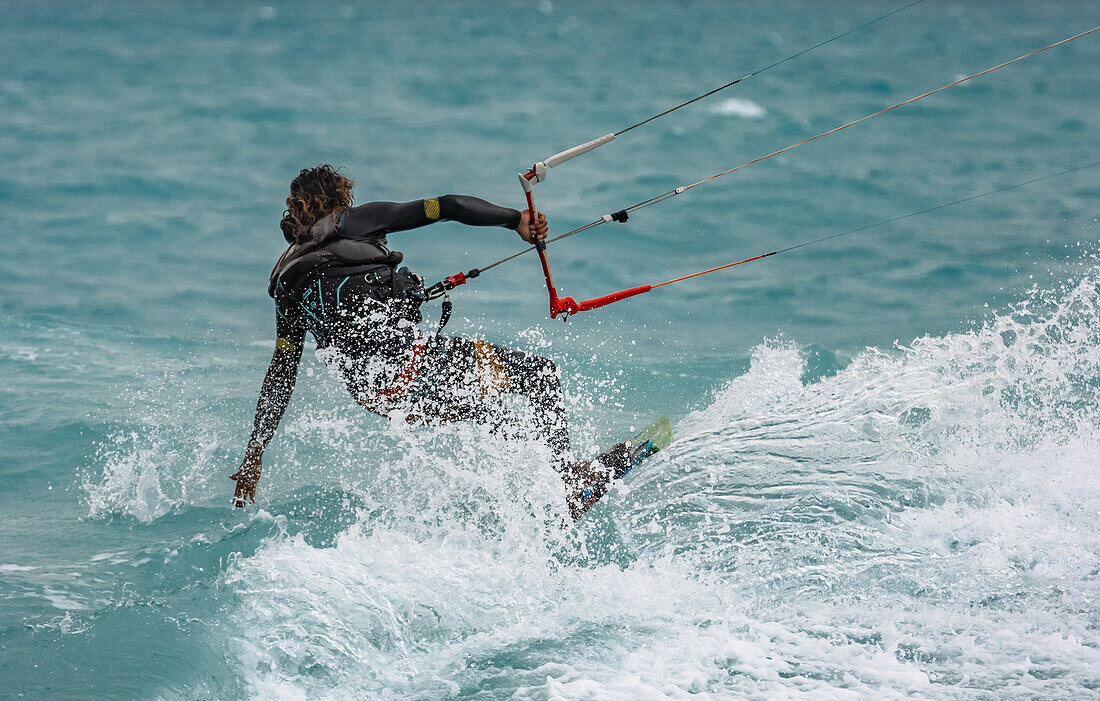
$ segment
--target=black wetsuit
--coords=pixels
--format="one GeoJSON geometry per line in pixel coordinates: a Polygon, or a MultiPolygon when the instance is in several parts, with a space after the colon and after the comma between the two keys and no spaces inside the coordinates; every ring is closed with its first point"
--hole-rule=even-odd
{"type": "Polygon", "coordinates": [[[261,392],[253,436],[264,445],[270,440],[290,398],[307,330],[315,337],[321,356],[339,374],[357,401],[374,412],[416,422],[463,420],[487,422],[502,430],[515,429],[499,396],[505,392],[525,395],[533,408],[530,428],[550,447],[561,470],[568,460],[569,444],[560,379],[553,361],[480,341],[418,334],[419,306],[424,297],[422,279],[401,267],[402,254],[388,250],[387,234],[446,220],[477,226],[517,227],[521,213],[472,197],[451,195],[404,203],[370,203],[327,216],[314,225],[310,241],[292,243],[272,271],[269,292],[276,302],[276,350],[261,392]]]}

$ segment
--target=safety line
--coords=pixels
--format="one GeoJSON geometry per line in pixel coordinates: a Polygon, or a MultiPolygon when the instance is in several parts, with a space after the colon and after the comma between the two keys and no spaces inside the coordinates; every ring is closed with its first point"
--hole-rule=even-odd
{"type": "Polygon", "coordinates": [[[691,99],[614,133],[616,137],[712,95],[801,56],[807,53],[883,20],[923,2],[925,0],[915,0],[915,1],[847,31],[787,57],[691,99]]]}
{"type": "Polygon", "coordinates": [[[1100,160],[1091,163],[1067,169],[982,193],[877,222],[794,245],[781,249],[696,273],[676,278],[651,286],[652,289],[700,276],[779,254],[819,244],[834,239],[904,220],[913,217],[954,206],[996,194],[1012,190],[1077,171],[1100,166],[1100,160]]]}
{"type": "Polygon", "coordinates": [[[692,274],[673,279],[657,284],[651,286],[651,290],[667,285],[697,277],[714,272],[771,256],[776,255],[778,251],[763,254],[739,261],[692,274]]]}
{"type": "MultiPolygon", "coordinates": [[[[749,258],[688,275],[683,276],[652,285],[652,289],[678,282],[794,250],[819,244],[823,242],[875,228],[996,194],[1012,190],[1081,170],[1100,166],[1100,160],[1087,164],[1065,169],[1061,171],[956,200],[841,232],[829,235],[749,258]]],[[[527,252],[532,249],[523,249],[515,254],[480,269],[479,272],[484,272],[489,269],[527,252]]]]}

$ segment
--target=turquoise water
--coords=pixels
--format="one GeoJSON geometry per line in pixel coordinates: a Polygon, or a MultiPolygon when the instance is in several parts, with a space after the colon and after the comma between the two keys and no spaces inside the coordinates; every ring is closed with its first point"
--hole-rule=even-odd
{"type": "MultiPolygon", "coordinates": [[[[277,225],[289,181],[302,166],[335,162],[356,179],[359,202],[464,192],[519,206],[518,169],[808,47],[896,7],[877,3],[565,3],[396,4],[5,3],[0,31],[0,329],[0,696],[7,698],[791,698],[1095,698],[1100,695],[1100,414],[1100,265],[1096,258],[1100,170],[1091,168],[650,293],[562,323],[549,321],[537,260],[525,256],[457,292],[450,331],[534,350],[559,360],[580,451],[593,451],[663,412],[673,418],[680,439],[615,490],[575,531],[559,530],[560,485],[538,446],[503,443],[473,427],[409,431],[361,411],[307,350],[294,400],[266,459],[257,508],[234,512],[228,500],[272,343],[273,313],[265,279],[283,244],[277,225]]],[[[681,275],[1092,162],[1100,151],[1100,38],[1095,34],[764,162],[550,248],[559,288],[580,298],[681,275]]],[[[1100,24],[1096,3],[951,3],[931,0],[656,122],[553,171],[537,198],[557,233],[1100,24]]],[[[391,237],[411,265],[432,280],[518,251],[514,234],[443,224],[391,237]]]]}

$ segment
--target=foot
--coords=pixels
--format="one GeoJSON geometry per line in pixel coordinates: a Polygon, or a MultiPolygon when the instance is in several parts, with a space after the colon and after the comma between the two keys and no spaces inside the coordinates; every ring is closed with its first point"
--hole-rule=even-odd
{"type": "Polygon", "coordinates": [[[629,461],[632,444],[628,441],[616,445],[596,459],[577,462],[567,469],[563,476],[566,487],[566,501],[574,520],[579,519],[583,513],[605,495],[613,479],[620,477],[629,469],[629,461]]]}

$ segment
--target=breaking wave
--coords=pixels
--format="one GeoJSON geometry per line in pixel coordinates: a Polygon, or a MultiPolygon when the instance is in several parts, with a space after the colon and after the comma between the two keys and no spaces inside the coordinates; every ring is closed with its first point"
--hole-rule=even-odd
{"type": "Polygon", "coordinates": [[[640,698],[703,694],[746,697],[1076,696],[1100,691],[1100,643],[1094,604],[1100,591],[1096,554],[1100,549],[1100,431],[1100,274],[1095,270],[1056,292],[1042,293],[966,332],[922,339],[884,351],[868,348],[831,376],[805,383],[806,353],[786,343],[765,343],[754,350],[749,371],[716,390],[709,404],[678,421],[679,440],[618,487],[576,530],[561,529],[560,489],[542,457],[467,429],[396,439],[395,460],[362,485],[350,525],[325,542],[285,532],[230,563],[222,579],[234,592],[232,657],[256,695],[283,698],[441,698],[640,698]]]}

